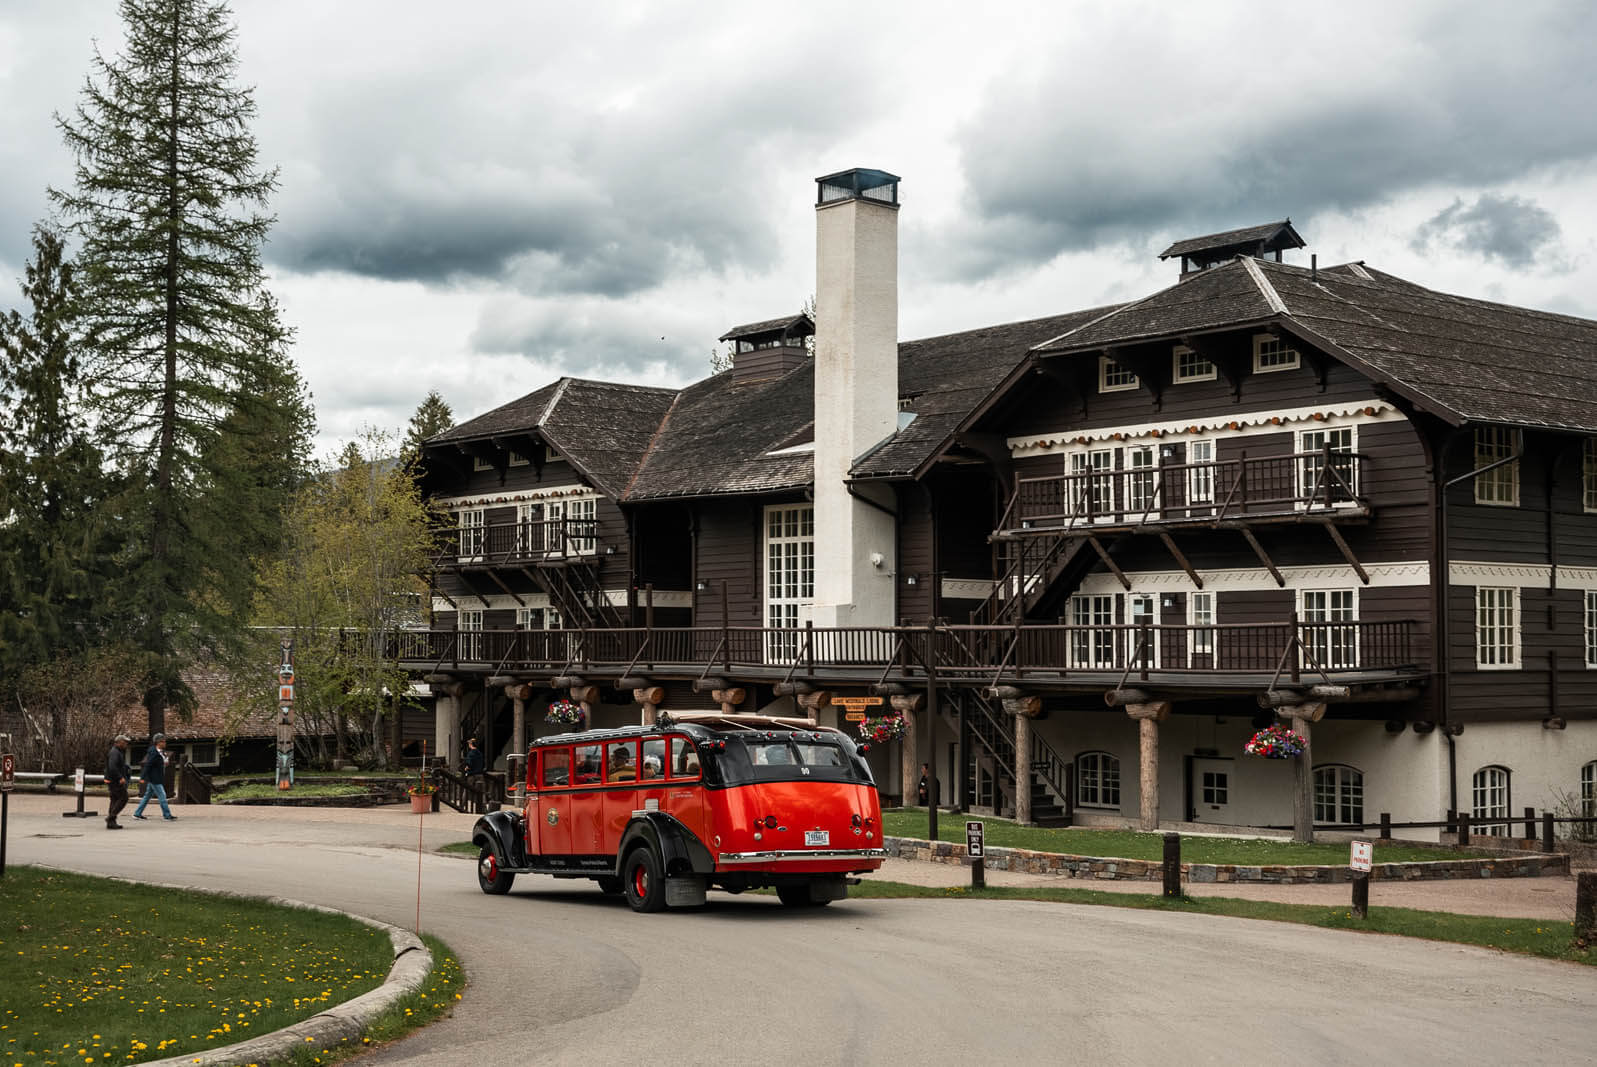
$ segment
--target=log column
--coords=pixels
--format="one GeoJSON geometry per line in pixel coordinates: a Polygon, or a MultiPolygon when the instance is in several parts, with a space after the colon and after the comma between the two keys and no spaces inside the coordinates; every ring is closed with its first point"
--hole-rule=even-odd
{"type": "Polygon", "coordinates": [[[1291,729],[1303,737],[1303,753],[1295,759],[1293,805],[1294,842],[1309,843],[1313,841],[1313,822],[1311,724],[1323,719],[1327,704],[1320,702],[1280,707],[1276,709],[1278,716],[1289,723],[1291,729]]]}
{"type": "Polygon", "coordinates": [[[1031,803],[1033,790],[1031,725],[1032,721],[1041,711],[1041,697],[1022,695],[1002,698],[1002,707],[1014,718],[1014,731],[1015,765],[1013,769],[1015,784],[1015,820],[1022,825],[1030,825],[1032,821],[1031,803]]]}
{"type": "Polygon", "coordinates": [[[641,706],[641,717],[640,724],[646,726],[653,725],[657,720],[660,706],[663,702],[665,697],[665,690],[662,686],[649,685],[632,689],[633,700],[641,706]]]}
{"type": "Polygon", "coordinates": [[[712,699],[720,704],[722,714],[730,716],[738,713],[739,706],[745,701],[747,694],[745,689],[741,687],[714,688],[711,692],[712,699]]]}
{"type": "Polygon", "coordinates": [[[584,714],[584,720],[583,729],[592,728],[596,708],[600,701],[600,691],[598,686],[583,684],[569,687],[570,699],[582,707],[584,714]]]}
{"type": "Polygon", "coordinates": [[[526,707],[533,694],[533,686],[517,683],[504,686],[505,696],[512,701],[513,709],[512,736],[510,742],[511,758],[507,759],[508,782],[520,782],[525,780],[526,728],[526,707]],[[518,769],[524,772],[518,774],[518,769]]]}
{"type": "Polygon", "coordinates": [[[425,679],[435,695],[435,734],[432,755],[448,760],[451,745],[459,741],[461,713],[461,701],[465,686],[451,675],[428,675],[425,679]]]}
{"type": "Polygon", "coordinates": [[[1157,831],[1160,824],[1159,783],[1159,751],[1158,724],[1166,720],[1170,711],[1170,704],[1167,700],[1154,702],[1125,704],[1125,710],[1132,719],[1139,723],[1139,777],[1140,809],[1139,828],[1146,832],[1157,831]]]}
{"type": "Polygon", "coordinates": [[[819,724],[819,715],[821,710],[830,706],[832,695],[830,691],[822,690],[812,690],[794,694],[795,702],[811,722],[819,724]]]}
{"type": "Polygon", "coordinates": [[[921,732],[921,712],[925,706],[924,694],[890,695],[890,704],[894,711],[904,719],[907,730],[900,746],[901,758],[901,784],[902,804],[906,807],[918,805],[918,796],[921,732]]]}

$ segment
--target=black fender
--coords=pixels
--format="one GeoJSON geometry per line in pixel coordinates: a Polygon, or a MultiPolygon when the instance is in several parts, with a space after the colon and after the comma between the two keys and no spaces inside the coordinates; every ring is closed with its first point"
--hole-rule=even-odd
{"type": "Polygon", "coordinates": [[[622,876],[621,862],[639,840],[645,841],[655,849],[661,860],[664,873],[674,875],[690,871],[697,874],[709,874],[714,872],[714,861],[709,849],[682,823],[667,813],[654,811],[635,814],[625,829],[617,853],[616,877],[622,876]]]}
{"type": "Polygon", "coordinates": [[[487,849],[493,852],[498,868],[514,870],[526,867],[524,848],[525,836],[521,812],[509,810],[501,810],[481,816],[475,823],[472,834],[472,843],[480,849],[487,849]]]}

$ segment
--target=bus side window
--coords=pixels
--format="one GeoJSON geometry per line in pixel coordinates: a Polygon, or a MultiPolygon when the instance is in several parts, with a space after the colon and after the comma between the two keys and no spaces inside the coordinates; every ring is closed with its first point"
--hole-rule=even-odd
{"type": "Polygon", "coordinates": [[[597,744],[575,746],[575,771],[573,781],[577,784],[593,783],[600,781],[602,768],[601,761],[601,746],[597,744]]]}
{"type": "Polygon", "coordinates": [[[607,762],[607,781],[615,782],[636,781],[637,771],[635,755],[635,742],[619,742],[608,745],[607,762]]]}
{"type": "Polygon", "coordinates": [[[671,768],[672,777],[697,777],[701,774],[699,758],[692,742],[685,737],[672,737],[671,768]]]}
{"type": "Polygon", "coordinates": [[[542,785],[547,786],[564,786],[569,784],[570,750],[566,748],[544,749],[541,754],[542,764],[542,785]]]}
{"type": "Polygon", "coordinates": [[[644,740],[642,748],[643,754],[641,773],[641,779],[651,779],[664,777],[666,742],[662,739],[644,740]]]}

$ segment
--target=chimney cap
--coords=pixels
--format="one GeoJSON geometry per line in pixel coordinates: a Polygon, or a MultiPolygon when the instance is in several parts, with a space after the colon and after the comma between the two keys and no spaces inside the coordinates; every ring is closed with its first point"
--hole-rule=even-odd
{"type": "Polygon", "coordinates": [[[881,170],[854,168],[817,178],[817,206],[852,199],[866,199],[894,205],[898,204],[897,189],[900,177],[881,170]]]}

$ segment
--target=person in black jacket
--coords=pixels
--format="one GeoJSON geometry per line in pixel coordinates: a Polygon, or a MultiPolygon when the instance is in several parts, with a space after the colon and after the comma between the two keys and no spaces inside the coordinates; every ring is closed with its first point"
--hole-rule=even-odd
{"type": "Polygon", "coordinates": [[[152,744],[145,757],[141,773],[144,785],[144,794],[135,812],[133,818],[141,820],[145,819],[143,812],[152,797],[158,800],[165,820],[171,821],[175,819],[169,809],[167,796],[164,785],[166,762],[166,740],[164,734],[156,733],[152,739],[152,744]]]}
{"type": "Polygon", "coordinates": [[[128,734],[117,735],[108,753],[105,777],[110,796],[106,822],[107,829],[122,829],[116,817],[128,804],[128,782],[132,773],[125,752],[130,741],[128,734]]]}
{"type": "Polygon", "coordinates": [[[482,785],[485,768],[485,761],[484,754],[480,748],[477,740],[474,736],[468,740],[468,748],[465,755],[464,768],[468,782],[476,786],[482,785]]]}

